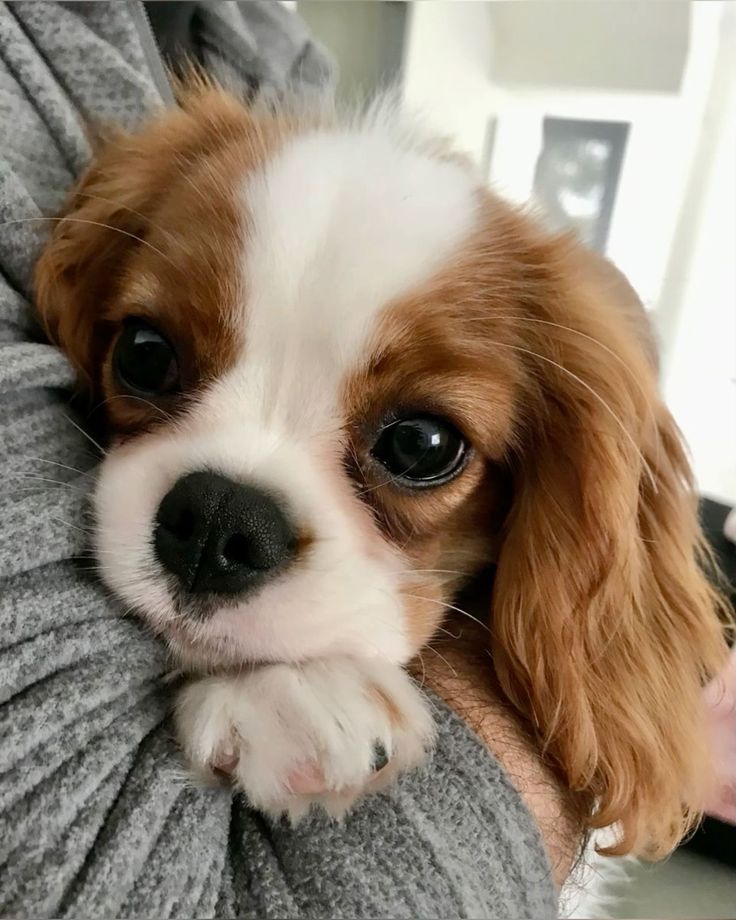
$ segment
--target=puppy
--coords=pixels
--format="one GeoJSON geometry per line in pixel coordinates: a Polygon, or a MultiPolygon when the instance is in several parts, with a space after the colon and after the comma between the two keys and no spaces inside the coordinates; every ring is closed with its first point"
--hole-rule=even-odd
{"type": "Polygon", "coordinates": [[[567,237],[552,236],[494,196],[469,164],[439,144],[416,136],[386,106],[356,120],[249,109],[218,88],[200,86],[136,134],[118,134],[103,145],[69,201],[36,270],[37,307],[51,338],[64,349],[104,414],[110,442],[94,492],[95,544],[101,576],[117,597],[162,636],[191,678],[178,700],[177,725],[183,750],[196,771],[228,771],[257,808],[296,816],[317,802],[333,813],[420,761],[431,743],[432,725],[425,701],[403,668],[436,632],[456,593],[468,580],[495,565],[487,602],[493,666],[504,693],[530,726],[563,783],[577,794],[590,829],[616,823],[619,837],[606,851],[664,853],[674,846],[700,809],[707,765],[700,688],[725,660],[719,603],[699,567],[700,536],[690,470],[674,421],[656,393],[656,363],[640,305],[620,274],[567,237]]]}

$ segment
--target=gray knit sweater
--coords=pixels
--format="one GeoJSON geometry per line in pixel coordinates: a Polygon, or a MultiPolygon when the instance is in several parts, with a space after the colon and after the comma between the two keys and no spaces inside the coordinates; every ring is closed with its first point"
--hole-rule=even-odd
{"type": "MultiPolygon", "coordinates": [[[[67,403],[75,381],[63,355],[43,341],[33,325],[28,282],[48,224],[34,219],[53,212],[90,155],[82,118],[131,124],[172,98],[142,4],[133,3],[17,3],[0,5],[0,914],[21,916],[158,917],[551,917],[557,912],[555,894],[538,832],[518,796],[489,754],[452,713],[438,705],[439,742],[431,762],[388,794],[368,800],[340,826],[315,817],[295,829],[269,823],[227,792],[195,789],[185,783],[167,719],[166,663],[161,647],[133,621],[125,618],[95,580],[85,553],[86,501],[97,453],[67,403]]],[[[324,81],[330,68],[297,19],[275,2],[180,4],[178,26],[207,64],[253,87],[279,91],[291,83],[324,81]]]]}

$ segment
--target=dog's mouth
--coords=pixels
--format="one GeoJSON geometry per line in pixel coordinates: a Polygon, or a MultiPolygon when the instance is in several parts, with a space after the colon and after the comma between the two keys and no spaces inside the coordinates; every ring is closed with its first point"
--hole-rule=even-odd
{"type": "Polygon", "coordinates": [[[139,614],[165,643],[178,668],[209,672],[226,670],[271,659],[268,654],[264,655],[263,639],[256,624],[251,623],[251,629],[246,629],[247,611],[242,609],[243,599],[214,593],[193,596],[177,586],[169,584],[170,609],[167,616],[153,619],[140,609],[139,614]]]}
{"type": "Polygon", "coordinates": [[[242,652],[238,653],[231,642],[222,637],[214,635],[203,626],[203,621],[198,622],[192,619],[171,621],[158,627],[157,631],[167,644],[168,648],[178,667],[189,669],[210,671],[235,666],[242,664],[242,652]]]}
{"type": "Polygon", "coordinates": [[[189,628],[199,631],[221,611],[231,609],[242,603],[242,599],[238,597],[221,595],[213,593],[202,593],[193,595],[174,585],[170,585],[170,593],[177,622],[188,624],[189,628]]]}
{"type": "Polygon", "coordinates": [[[232,647],[228,656],[228,647],[233,642],[226,642],[213,626],[218,613],[231,608],[236,605],[236,599],[209,594],[194,596],[179,588],[172,579],[166,586],[168,612],[163,615],[155,615],[143,605],[137,608],[137,618],[143,621],[165,642],[178,665],[197,659],[203,663],[214,664],[233,657],[232,647]]]}

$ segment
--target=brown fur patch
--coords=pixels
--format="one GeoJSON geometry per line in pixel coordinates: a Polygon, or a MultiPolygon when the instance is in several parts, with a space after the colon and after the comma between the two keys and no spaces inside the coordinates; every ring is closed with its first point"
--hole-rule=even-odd
{"type": "Polygon", "coordinates": [[[51,338],[63,346],[92,392],[94,403],[103,403],[108,429],[122,436],[156,424],[181,405],[177,397],[163,398],[158,405],[127,395],[117,386],[111,366],[112,350],[126,316],[146,319],[168,338],[178,353],[183,387],[188,397],[231,365],[242,344],[240,337],[246,293],[242,288],[242,251],[248,230],[244,202],[238,192],[247,176],[280,146],[291,127],[274,116],[256,117],[230,96],[203,85],[182,98],[183,109],[168,112],[134,135],[117,133],[108,138],[72,194],[64,211],[65,221],[58,223],[36,269],[37,306],[51,338]]]}

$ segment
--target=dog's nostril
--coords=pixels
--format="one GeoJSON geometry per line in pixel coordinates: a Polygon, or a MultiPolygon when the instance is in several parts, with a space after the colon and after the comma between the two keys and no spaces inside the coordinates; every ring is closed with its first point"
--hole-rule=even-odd
{"type": "Polygon", "coordinates": [[[276,533],[267,534],[255,529],[252,534],[237,532],[229,536],[222,547],[221,556],[229,566],[245,567],[252,570],[261,570],[265,571],[276,567],[287,556],[291,556],[293,552],[285,541],[276,533]]]}
{"type": "Polygon", "coordinates": [[[189,508],[183,508],[178,514],[174,520],[166,524],[168,530],[177,538],[183,541],[187,541],[191,539],[194,533],[196,525],[196,521],[194,513],[189,508]]]}
{"type": "Polygon", "coordinates": [[[252,541],[243,535],[237,533],[228,538],[223,548],[223,555],[228,563],[237,564],[252,564],[254,555],[252,541]]]}

